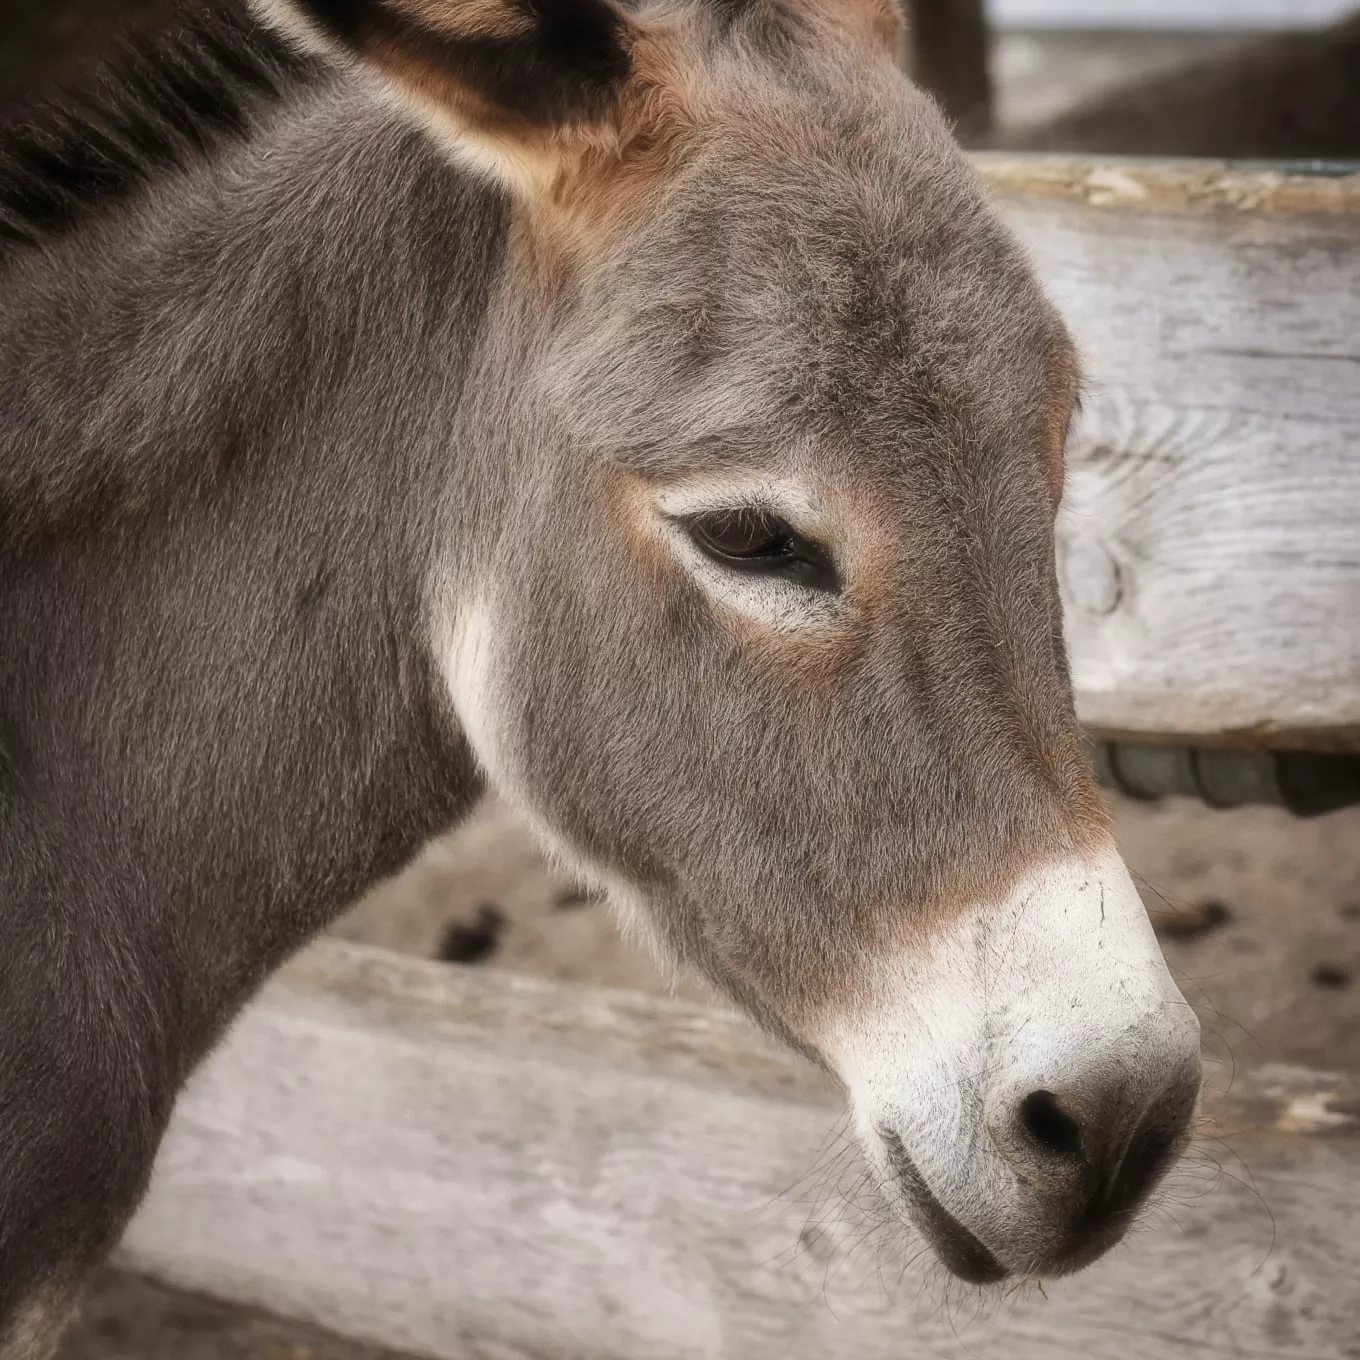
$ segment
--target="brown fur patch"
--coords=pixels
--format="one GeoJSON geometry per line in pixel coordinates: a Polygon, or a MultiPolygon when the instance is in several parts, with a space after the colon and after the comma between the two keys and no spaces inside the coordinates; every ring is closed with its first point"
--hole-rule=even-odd
{"type": "Polygon", "coordinates": [[[454,6],[443,0],[387,0],[393,12],[441,36],[503,39],[523,36],[533,31],[533,20],[522,8],[503,0],[462,0],[454,6]]]}
{"type": "Polygon", "coordinates": [[[443,28],[460,36],[468,35],[501,38],[519,37],[533,30],[533,20],[519,5],[507,4],[505,0],[462,0],[453,8],[444,0],[393,0],[396,9],[419,21],[427,23],[436,30],[443,28]],[[449,21],[456,15],[456,25],[449,21]]]}
{"type": "Polygon", "coordinates": [[[558,159],[550,190],[539,206],[558,218],[558,238],[586,245],[597,235],[607,235],[613,226],[632,219],[661,184],[677,162],[687,134],[702,117],[700,96],[668,34],[638,34],[632,49],[634,73],[621,95],[609,139],[587,142],[573,159],[558,159]]]}
{"type": "Polygon", "coordinates": [[[1041,416],[1041,441],[1047,458],[1055,505],[1061,498],[1064,479],[1064,455],[1080,391],[1082,378],[1079,357],[1070,340],[1064,335],[1059,344],[1052,364],[1041,416]]]}

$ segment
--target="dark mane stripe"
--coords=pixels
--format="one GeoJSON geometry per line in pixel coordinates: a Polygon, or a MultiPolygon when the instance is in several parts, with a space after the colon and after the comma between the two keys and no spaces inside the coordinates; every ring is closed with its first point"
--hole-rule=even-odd
{"type": "Polygon", "coordinates": [[[129,195],[157,174],[187,166],[225,138],[243,136],[256,109],[277,99],[311,67],[232,3],[188,12],[165,34],[130,44],[87,83],[12,115],[0,131],[0,254],[63,232],[101,203],[129,195]]]}

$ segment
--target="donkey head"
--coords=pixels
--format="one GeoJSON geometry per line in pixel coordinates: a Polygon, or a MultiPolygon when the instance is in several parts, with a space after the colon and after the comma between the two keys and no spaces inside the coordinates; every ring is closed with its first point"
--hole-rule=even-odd
{"type": "Polygon", "coordinates": [[[1184,1143],[1199,1089],[1198,1025],[1169,977],[1137,894],[1112,845],[1073,717],[1053,559],[1062,452],[1079,378],[1073,347],[1020,252],[990,210],[935,107],[898,73],[896,12],[873,0],[268,0],[273,19],[344,61],[506,195],[507,240],[474,378],[460,404],[456,527],[431,590],[431,634],[460,725],[491,779],[574,868],[600,882],[670,955],[696,966],[765,1025],[840,1075],[885,1192],[956,1273],[976,1281],[1076,1269],[1113,1243],[1184,1143]]]}

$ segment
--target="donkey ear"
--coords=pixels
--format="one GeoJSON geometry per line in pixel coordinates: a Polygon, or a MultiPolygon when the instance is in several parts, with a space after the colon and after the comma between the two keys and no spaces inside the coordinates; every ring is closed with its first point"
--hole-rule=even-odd
{"type": "Polygon", "coordinates": [[[628,19],[608,0],[252,0],[265,20],[305,46],[374,70],[427,120],[451,135],[456,148],[511,183],[537,178],[534,171],[553,148],[569,145],[574,131],[593,143],[607,138],[632,66],[633,33],[628,19]]]}

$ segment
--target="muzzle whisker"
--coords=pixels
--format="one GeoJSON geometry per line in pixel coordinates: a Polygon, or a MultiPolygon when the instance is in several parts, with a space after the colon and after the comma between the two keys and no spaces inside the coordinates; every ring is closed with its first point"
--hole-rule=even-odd
{"type": "Polygon", "coordinates": [[[1229,1181],[1246,1191],[1257,1201],[1266,1215],[1270,1224],[1270,1239],[1265,1252],[1256,1268],[1259,1273],[1273,1254],[1278,1240],[1278,1222],[1268,1201],[1257,1184],[1251,1168],[1243,1156],[1231,1145],[1229,1135],[1197,1135],[1186,1155],[1193,1153],[1216,1169],[1217,1178],[1210,1192],[1219,1188],[1224,1181],[1229,1181]],[[1243,1174],[1237,1175],[1225,1165],[1223,1160],[1210,1151],[1208,1144],[1217,1144],[1225,1156],[1236,1162],[1243,1174]]]}

